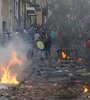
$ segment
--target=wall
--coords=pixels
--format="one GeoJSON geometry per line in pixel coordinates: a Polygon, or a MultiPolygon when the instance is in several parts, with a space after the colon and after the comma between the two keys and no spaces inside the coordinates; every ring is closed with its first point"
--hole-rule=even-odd
{"type": "Polygon", "coordinates": [[[63,0],[64,4],[66,4],[66,6],[71,6],[73,2],[72,1],[74,0],[63,0]]]}
{"type": "Polygon", "coordinates": [[[42,18],[43,20],[42,16],[43,18],[42,11],[37,11],[37,25],[42,25],[43,23],[43,21],[42,18]]]}
{"type": "Polygon", "coordinates": [[[20,19],[19,18],[20,22],[20,29],[23,29],[24,27],[24,15],[25,11],[24,13],[25,9],[25,5],[23,1],[24,0],[20,0],[20,17],[19,15],[20,19]]]}
{"type": "Polygon", "coordinates": [[[2,8],[1,9],[2,21],[5,21],[6,23],[6,28],[9,29],[9,0],[2,0],[2,8]]]}
{"type": "Polygon", "coordinates": [[[1,12],[2,4],[2,0],[0,0],[0,41],[2,38],[2,17],[1,12]]]}
{"type": "Polygon", "coordinates": [[[13,32],[17,30],[19,27],[19,23],[18,25],[19,22],[17,18],[15,17],[14,10],[15,9],[14,6],[14,0],[10,0],[10,4],[11,2],[10,7],[12,10],[12,20],[11,18],[12,22],[12,30],[13,32]]]}
{"type": "Polygon", "coordinates": [[[30,26],[30,19],[26,16],[28,15],[24,15],[26,14],[25,9],[25,3],[27,3],[23,0],[20,0],[20,5],[19,5],[19,1],[18,4],[19,6],[17,7],[21,7],[18,9],[19,13],[18,11],[19,17],[20,18],[16,18],[15,16],[15,12],[14,8],[15,10],[14,1],[16,0],[0,0],[0,30],[1,32],[0,33],[3,33],[3,29],[2,25],[4,25],[2,23],[3,21],[6,22],[6,29],[5,27],[4,32],[7,28],[10,32],[15,32],[18,28],[23,29],[26,21],[27,21],[27,26],[30,26]]]}
{"type": "Polygon", "coordinates": [[[18,27],[18,21],[15,17],[14,12],[14,0],[2,0],[2,8],[1,9],[2,21],[5,21],[6,23],[6,29],[7,29],[11,32],[16,31],[16,30],[18,27]]]}
{"type": "Polygon", "coordinates": [[[40,5],[42,6],[40,7],[46,7],[47,5],[47,0],[36,0],[36,3],[40,5]]]}

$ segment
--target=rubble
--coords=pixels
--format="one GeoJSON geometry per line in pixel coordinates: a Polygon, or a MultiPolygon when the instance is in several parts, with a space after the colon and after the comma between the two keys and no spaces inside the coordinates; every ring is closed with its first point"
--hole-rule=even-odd
{"type": "MultiPolygon", "coordinates": [[[[81,94],[82,94],[82,87],[81,89],[82,85],[80,84],[72,84],[61,81],[61,78],[50,78],[47,80],[37,76],[35,76],[31,79],[32,80],[28,79],[21,84],[17,85],[19,86],[9,87],[7,90],[3,89],[0,90],[0,100],[65,100],[62,98],[66,97],[66,98],[70,98],[69,100],[81,94]],[[54,99],[56,98],[60,98],[62,99],[54,99]],[[5,98],[6,99],[1,99],[1,98],[5,98]]],[[[78,100],[77,98],[76,100],[78,100]]]]}
{"type": "MultiPolygon", "coordinates": [[[[80,66],[82,66],[78,64],[78,63],[71,60],[65,61],[67,60],[63,60],[60,62],[56,61],[58,60],[49,61],[51,60],[47,60],[42,64],[38,64],[34,66],[33,65],[32,71],[29,72],[27,69],[26,73],[27,71],[29,73],[29,76],[22,82],[19,85],[15,86],[9,86],[7,89],[6,86],[2,85],[5,89],[1,88],[0,91],[0,100],[68,100],[65,98],[69,98],[67,99],[72,100],[73,98],[77,98],[74,100],[85,100],[87,99],[83,99],[84,98],[87,97],[86,94],[83,95],[82,88],[82,84],[75,83],[68,80],[72,77],[74,73],[83,72],[82,70],[86,68],[84,68],[79,70],[80,66]],[[82,96],[84,97],[82,98],[82,96]],[[48,77],[45,77],[46,76],[48,77]]],[[[84,66],[83,64],[82,68],[84,66]]]]}
{"type": "Polygon", "coordinates": [[[4,84],[0,84],[0,89],[4,89],[7,90],[8,88],[9,87],[2,85],[4,84]]]}

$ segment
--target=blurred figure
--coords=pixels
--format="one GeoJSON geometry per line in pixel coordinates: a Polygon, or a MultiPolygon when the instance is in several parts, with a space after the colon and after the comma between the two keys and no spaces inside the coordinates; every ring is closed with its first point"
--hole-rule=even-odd
{"type": "Polygon", "coordinates": [[[45,53],[46,57],[50,57],[51,55],[51,50],[50,52],[51,44],[51,39],[48,37],[44,43],[45,45],[45,53]]]}
{"type": "Polygon", "coordinates": [[[89,61],[90,57],[90,39],[87,39],[86,42],[86,52],[87,58],[89,61]]]}
{"type": "Polygon", "coordinates": [[[53,44],[57,43],[56,42],[56,32],[54,30],[50,32],[50,37],[53,44]]]}
{"type": "Polygon", "coordinates": [[[34,35],[34,42],[38,41],[39,39],[40,41],[40,35],[38,33],[34,35]]]}
{"type": "Polygon", "coordinates": [[[10,33],[7,29],[3,34],[3,44],[5,45],[11,41],[12,40],[11,31],[10,33]]]}
{"type": "Polygon", "coordinates": [[[11,38],[11,31],[10,33],[7,29],[6,31],[6,35],[7,33],[8,38],[11,38]]]}

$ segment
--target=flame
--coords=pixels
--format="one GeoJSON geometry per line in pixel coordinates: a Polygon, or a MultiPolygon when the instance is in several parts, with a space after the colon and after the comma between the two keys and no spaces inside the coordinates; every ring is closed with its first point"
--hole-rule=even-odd
{"type": "Polygon", "coordinates": [[[67,56],[63,51],[62,53],[62,57],[64,60],[67,56]]]}
{"type": "Polygon", "coordinates": [[[88,86],[84,85],[83,88],[83,93],[87,93],[89,91],[88,86]]]}
{"type": "Polygon", "coordinates": [[[11,59],[7,62],[9,63],[1,64],[0,65],[0,73],[1,75],[0,79],[1,77],[0,83],[9,84],[19,84],[19,82],[17,80],[17,74],[15,74],[12,70],[12,68],[16,66],[17,65],[21,65],[22,64],[22,60],[18,59],[17,54],[15,51],[12,51],[11,59]]]}

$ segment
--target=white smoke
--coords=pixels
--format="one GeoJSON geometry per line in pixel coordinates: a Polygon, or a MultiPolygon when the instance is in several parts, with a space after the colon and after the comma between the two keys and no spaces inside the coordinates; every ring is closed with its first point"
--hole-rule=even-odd
{"type": "Polygon", "coordinates": [[[20,66],[16,66],[14,69],[17,74],[18,79],[22,80],[24,75],[24,71],[29,67],[30,67],[30,65],[32,62],[31,58],[30,60],[27,59],[27,55],[28,51],[32,49],[32,44],[30,44],[22,40],[21,38],[14,36],[14,37],[10,42],[5,44],[4,46],[0,46],[0,65],[3,64],[4,64],[9,61],[10,57],[11,59],[12,50],[16,51],[18,58],[22,60],[23,62],[24,63],[20,66]]]}

